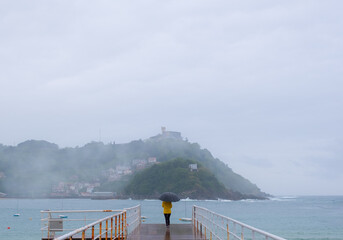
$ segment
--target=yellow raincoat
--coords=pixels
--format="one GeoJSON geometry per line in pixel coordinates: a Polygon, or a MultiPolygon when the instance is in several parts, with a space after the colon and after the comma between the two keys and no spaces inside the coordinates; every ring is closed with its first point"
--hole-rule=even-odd
{"type": "Polygon", "coordinates": [[[164,212],[162,213],[167,214],[171,214],[172,203],[171,202],[167,202],[163,201],[162,204],[163,209],[164,207],[164,212]]]}

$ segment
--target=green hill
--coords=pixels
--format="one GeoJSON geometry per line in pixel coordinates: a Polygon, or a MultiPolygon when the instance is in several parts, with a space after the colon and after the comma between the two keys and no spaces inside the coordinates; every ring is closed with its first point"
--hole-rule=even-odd
{"type": "Polygon", "coordinates": [[[143,198],[158,198],[159,195],[164,192],[173,192],[177,194],[182,198],[203,199],[216,199],[220,198],[231,199],[240,199],[244,197],[241,194],[230,192],[223,186],[209,170],[203,167],[202,165],[194,161],[177,158],[179,159],[172,160],[156,165],[136,174],[128,185],[125,190],[125,194],[130,197],[142,199],[143,198]],[[189,164],[197,163],[197,171],[190,171],[189,164]]]}
{"type": "Polygon", "coordinates": [[[93,191],[113,191],[120,194],[129,182],[129,179],[143,168],[147,168],[153,164],[145,164],[142,168],[140,161],[147,162],[148,158],[155,159],[160,163],[179,158],[186,159],[197,162],[205,169],[212,173],[220,183],[230,192],[237,192],[253,198],[266,196],[258,187],[245,178],[237,174],[226,164],[214,157],[207,149],[202,149],[198,143],[191,143],[177,135],[160,134],[145,140],[138,140],[123,144],[92,142],[81,147],[69,148],[60,148],[55,144],[44,141],[31,140],[21,143],[16,146],[5,146],[0,144],[0,192],[6,193],[10,196],[37,197],[46,197],[59,195],[64,196],[79,196],[82,192],[93,191]]]}

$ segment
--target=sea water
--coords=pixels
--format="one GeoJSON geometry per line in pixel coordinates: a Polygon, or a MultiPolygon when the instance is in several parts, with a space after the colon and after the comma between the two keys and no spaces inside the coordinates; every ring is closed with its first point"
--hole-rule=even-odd
{"type": "MultiPolygon", "coordinates": [[[[183,200],[173,204],[171,219],[171,224],[183,224],[179,219],[185,217],[191,218],[193,204],[194,205],[200,206],[260,229],[290,240],[310,239],[321,240],[343,240],[343,196],[302,196],[300,197],[279,197],[268,200],[246,200],[242,201],[210,200],[206,201],[200,200],[183,200]]],[[[164,223],[164,218],[162,212],[161,202],[157,200],[101,200],[79,199],[0,199],[0,239],[17,239],[36,240],[41,239],[42,235],[40,230],[41,226],[41,216],[40,211],[48,209],[53,210],[90,210],[121,209],[135,206],[141,204],[142,215],[146,217],[145,223],[164,223]],[[12,216],[17,213],[21,215],[18,217],[12,216]]]]}

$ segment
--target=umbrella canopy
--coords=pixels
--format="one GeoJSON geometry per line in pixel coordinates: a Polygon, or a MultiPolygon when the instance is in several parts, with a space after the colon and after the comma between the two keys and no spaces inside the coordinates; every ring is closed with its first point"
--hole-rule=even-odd
{"type": "Polygon", "coordinates": [[[165,201],[168,202],[175,202],[180,201],[180,199],[175,193],[169,192],[164,192],[166,193],[162,193],[159,198],[159,200],[165,201]]]}

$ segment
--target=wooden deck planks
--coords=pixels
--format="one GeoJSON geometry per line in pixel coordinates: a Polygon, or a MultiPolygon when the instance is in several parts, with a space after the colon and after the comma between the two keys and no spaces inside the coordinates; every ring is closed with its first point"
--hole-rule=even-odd
{"type": "Polygon", "coordinates": [[[163,240],[195,240],[206,239],[198,233],[196,234],[193,228],[193,224],[171,224],[168,229],[164,224],[141,224],[140,227],[128,236],[127,240],[163,240]]]}

